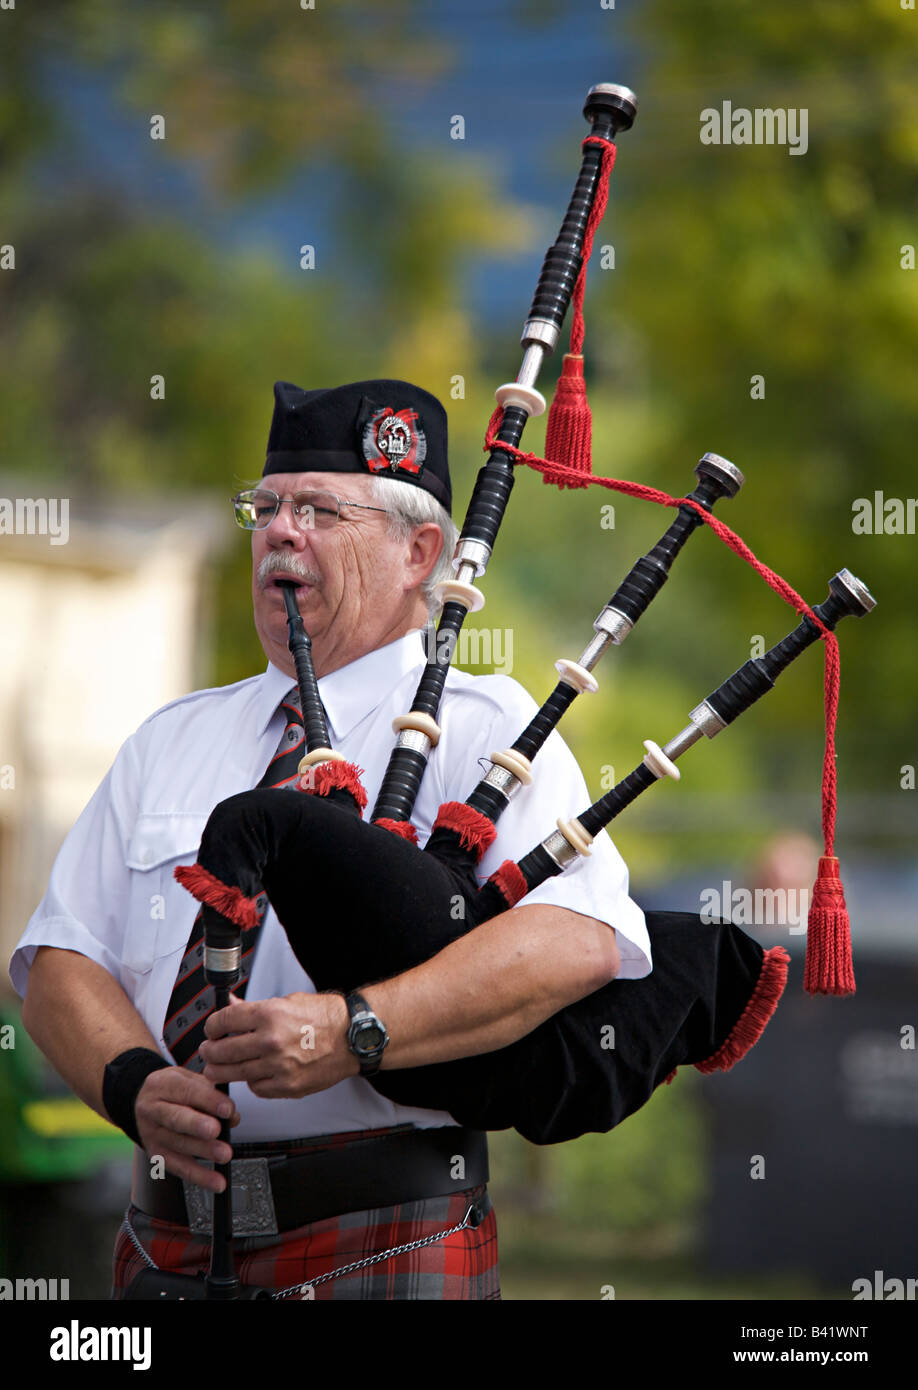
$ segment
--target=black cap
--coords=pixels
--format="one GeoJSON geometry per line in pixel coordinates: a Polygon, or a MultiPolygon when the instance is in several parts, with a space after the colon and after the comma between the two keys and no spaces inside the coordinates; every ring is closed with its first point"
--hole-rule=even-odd
{"type": "Polygon", "coordinates": [[[288,382],[274,383],[275,403],[263,476],[276,473],[328,472],[382,474],[426,489],[450,512],[451,492],[447,453],[447,415],[441,403],[429,393],[404,381],[384,379],[359,382],[328,389],[304,390],[288,382]]]}

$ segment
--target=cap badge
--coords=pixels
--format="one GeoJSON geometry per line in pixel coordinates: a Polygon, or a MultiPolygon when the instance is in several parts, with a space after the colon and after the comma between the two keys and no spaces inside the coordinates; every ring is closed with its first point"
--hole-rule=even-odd
{"type": "Polygon", "coordinates": [[[397,412],[388,407],[376,411],[367,422],[363,433],[362,444],[364,456],[371,471],[379,472],[388,467],[394,472],[401,471],[418,474],[426,456],[426,437],[424,432],[417,424],[417,412],[407,408],[397,412]]]}

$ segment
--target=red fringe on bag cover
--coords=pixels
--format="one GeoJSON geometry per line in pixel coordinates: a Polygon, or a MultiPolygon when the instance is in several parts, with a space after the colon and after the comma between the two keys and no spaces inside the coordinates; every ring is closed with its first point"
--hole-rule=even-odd
{"type": "Polygon", "coordinates": [[[409,841],[414,845],[418,844],[417,830],[409,821],[398,821],[388,818],[381,818],[372,823],[409,841]]]}
{"type": "Polygon", "coordinates": [[[751,1050],[760,1037],[773,1014],[785,988],[790,958],[786,950],[779,946],[765,951],[760,975],[752,995],[743,1013],[720,1048],[709,1058],[694,1066],[704,1074],[709,1074],[717,1070],[728,1071],[751,1050]]]}
{"type": "MultiPolygon", "coordinates": [[[[785,988],[790,957],[784,947],[774,947],[765,952],[758,981],[744,1011],[724,1042],[711,1057],[702,1062],[693,1064],[702,1074],[710,1074],[717,1070],[728,1071],[747,1054],[758,1041],[776,1009],[785,988]]],[[[671,1085],[677,1074],[677,1067],[665,1079],[664,1084],[671,1085]]]]}
{"type": "Polygon", "coordinates": [[[174,871],[174,878],[200,902],[209,906],[244,929],[256,926],[260,918],[255,899],[246,897],[238,887],[229,887],[201,865],[196,864],[189,866],[179,866],[174,871]]]}
{"type": "Polygon", "coordinates": [[[300,778],[299,790],[315,795],[326,796],[334,789],[345,790],[351,794],[358,808],[362,813],[368,802],[367,794],[361,782],[362,770],[352,763],[332,760],[308,769],[300,778]]]}
{"type": "Polygon", "coordinates": [[[434,830],[442,828],[451,830],[460,835],[462,847],[475,855],[478,862],[496,838],[497,832],[495,824],[486,816],[464,803],[452,801],[444,803],[439,808],[434,830]]]}
{"type": "Polygon", "coordinates": [[[511,908],[527,894],[529,889],[524,875],[515,861],[505,860],[488,881],[495,885],[511,908]]]}

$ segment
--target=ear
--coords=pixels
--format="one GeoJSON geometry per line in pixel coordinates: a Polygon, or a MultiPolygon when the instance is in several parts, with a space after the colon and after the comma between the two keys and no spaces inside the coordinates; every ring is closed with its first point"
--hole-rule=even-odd
{"type": "Polygon", "coordinates": [[[430,522],[419,525],[414,530],[412,536],[407,543],[408,557],[406,568],[406,589],[416,588],[428,578],[440,555],[444,544],[444,537],[441,528],[434,523],[430,522]]]}

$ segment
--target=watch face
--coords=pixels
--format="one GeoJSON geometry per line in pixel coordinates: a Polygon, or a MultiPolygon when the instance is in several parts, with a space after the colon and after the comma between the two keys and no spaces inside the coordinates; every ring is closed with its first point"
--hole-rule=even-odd
{"type": "Polygon", "coordinates": [[[385,1032],[376,1023],[368,1023],[356,1029],[355,1045],[362,1052],[372,1052],[382,1046],[385,1038],[385,1032]]]}

